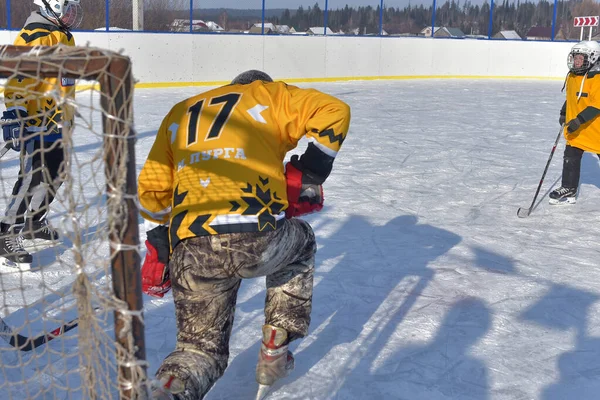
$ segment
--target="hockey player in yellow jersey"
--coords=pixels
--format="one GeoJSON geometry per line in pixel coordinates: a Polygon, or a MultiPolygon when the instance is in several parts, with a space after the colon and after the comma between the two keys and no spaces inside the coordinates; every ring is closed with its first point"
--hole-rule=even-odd
{"type": "Polygon", "coordinates": [[[600,55],[600,44],[595,41],[583,41],[573,46],[568,56],[567,62],[569,69],[565,84],[566,90],[566,100],[561,110],[559,122],[565,124],[564,135],[567,141],[564,154],[561,186],[550,193],[550,204],[572,204],[576,202],[580,176],[581,160],[584,152],[591,152],[600,155],[600,108],[600,66],[598,62],[600,55]]]}
{"type": "MultiPolygon", "coordinates": [[[[0,223],[0,257],[4,263],[26,269],[30,267],[33,257],[23,248],[22,239],[52,242],[58,240],[58,234],[48,223],[46,217],[56,192],[60,186],[59,172],[64,159],[62,143],[62,130],[72,126],[74,113],[70,106],[62,104],[58,105],[56,99],[74,97],[74,81],[63,77],[42,79],[30,77],[14,76],[7,81],[4,92],[6,109],[3,113],[1,119],[3,146],[20,152],[21,160],[21,169],[13,189],[11,200],[0,223]],[[50,92],[58,93],[57,97],[44,95],[50,92]]],[[[28,46],[52,46],[60,44],[74,47],[75,43],[70,30],[81,22],[80,0],[33,0],[39,9],[31,13],[15,40],[13,45],[28,46]]]]}
{"type": "Polygon", "coordinates": [[[304,89],[274,81],[264,72],[252,70],[241,74],[228,85],[198,95],[176,104],[163,120],[147,160],[139,176],[138,189],[142,217],[160,226],[147,232],[147,253],[142,270],[143,288],[146,293],[162,297],[172,286],[178,331],[176,349],[165,359],[157,373],[160,383],[154,398],[185,400],[202,399],[226,368],[237,293],[241,279],[266,275],[267,295],[261,348],[256,373],[258,383],[266,387],[292,371],[294,360],[288,348],[289,343],[307,335],[312,304],[312,285],[316,244],[313,232],[308,222],[294,217],[321,210],[323,202],[322,185],[331,172],[334,160],[347,134],[350,121],[350,108],[337,98],[312,89],[304,89]],[[299,157],[294,155],[284,168],[284,157],[303,137],[309,139],[306,151],[299,157]]]}

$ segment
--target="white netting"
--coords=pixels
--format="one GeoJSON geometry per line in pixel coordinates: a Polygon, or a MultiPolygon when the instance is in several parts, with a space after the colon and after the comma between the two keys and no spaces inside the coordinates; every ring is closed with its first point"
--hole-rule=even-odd
{"type": "MultiPolygon", "coordinates": [[[[33,257],[30,270],[3,257],[0,274],[0,398],[5,399],[103,399],[140,398],[145,396],[145,369],[139,276],[139,249],[137,233],[137,208],[135,204],[135,157],[133,151],[132,104],[133,88],[129,60],[118,54],[91,48],[16,48],[12,46],[0,46],[0,84],[4,87],[10,78],[32,83],[25,92],[28,100],[41,96],[29,89],[41,81],[48,85],[42,96],[75,111],[74,126],[63,128],[63,140],[52,146],[62,145],[65,157],[58,179],[63,181],[51,206],[46,220],[61,234],[59,240],[50,246],[29,239],[23,243],[33,257]],[[36,344],[33,340],[63,326],[69,328],[75,319],[76,327],[29,351],[24,351],[36,344]],[[58,88],[62,78],[77,79],[75,99],[64,96],[58,88]],[[114,322],[114,314],[119,316],[118,323],[114,322]]],[[[10,149],[0,160],[0,212],[2,216],[12,198],[11,194],[21,167],[25,167],[23,154],[10,149]]],[[[38,115],[28,115],[46,122],[54,112],[51,105],[38,115]]],[[[6,97],[0,93],[0,112],[5,110],[6,97]]],[[[37,170],[33,169],[21,175],[25,182],[37,170]]],[[[43,165],[46,156],[40,152],[43,165]]]]}

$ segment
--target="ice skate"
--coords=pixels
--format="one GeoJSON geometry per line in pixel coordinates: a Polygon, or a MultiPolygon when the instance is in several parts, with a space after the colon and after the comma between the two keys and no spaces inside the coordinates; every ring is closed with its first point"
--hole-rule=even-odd
{"type": "Polygon", "coordinates": [[[3,229],[0,233],[0,263],[7,266],[16,268],[23,271],[31,269],[32,257],[23,247],[22,240],[17,228],[6,229],[3,225],[3,229]]]}
{"type": "Polygon", "coordinates": [[[41,250],[52,246],[59,243],[59,235],[58,231],[51,227],[46,219],[43,219],[38,221],[34,220],[27,220],[21,232],[21,235],[24,240],[23,245],[25,249],[32,250],[41,250]]]}
{"type": "Polygon", "coordinates": [[[549,195],[549,204],[553,205],[566,204],[575,204],[577,195],[577,188],[571,188],[561,187],[552,191],[549,195]]]}
{"type": "Polygon", "coordinates": [[[256,370],[256,380],[259,384],[259,389],[257,395],[257,400],[265,398],[269,391],[271,386],[278,380],[288,375],[294,369],[294,359],[292,354],[288,349],[288,336],[286,330],[269,325],[264,325],[262,329],[263,334],[263,338],[259,354],[259,358],[256,370]]]}

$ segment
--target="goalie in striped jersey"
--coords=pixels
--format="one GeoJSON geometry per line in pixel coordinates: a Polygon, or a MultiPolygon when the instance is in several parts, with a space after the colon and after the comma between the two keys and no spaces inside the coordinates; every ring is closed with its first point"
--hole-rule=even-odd
{"type": "MultiPolygon", "coordinates": [[[[13,76],[7,81],[4,92],[6,108],[0,121],[4,146],[20,152],[21,160],[21,169],[13,189],[11,199],[0,224],[0,257],[11,265],[15,265],[22,269],[29,269],[33,258],[23,247],[22,238],[52,243],[58,240],[58,232],[51,227],[46,219],[50,204],[61,184],[59,177],[64,157],[62,141],[62,128],[72,126],[74,110],[67,104],[59,105],[60,99],[44,93],[58,93],[58,97],[73,98],[75,91],[74,81],[65,77],[51,78],[37,78],[29,76],[13,76]]],[[[70,30],[81,22],[80,0],[33,0],[40,9],[31,13],[15,40],[13,45],[32,46],[76,45],[70,30]]]]}
{"type": "Polygon", "coordinates": [[[259,385],[270,385],[293,369],[293,356],[288,350],[289,342],[307,335],[312,305],[312,286],[316,246],[314,234],[308,222],[294,217],[321,210],[323,203],[322,185],[331,172],[334,160],[347,134],[350,121],[350,107],[336,98],[313,89],[304,89],[274,81],[264,72],[252,70],[237,76],[231,84],[198,95],[176,104],[164,119],[138,181],[138,190],[142,217],[160,225],[147,233],[147,255],[141,271],[145,293],[162,297],[172,286],[178,331],[176,348],[164,361],[156,375],[163,384],[155,391],[156,398],[187,400],[203,398],[226,368],[237,293],[242,279],[266,275],[267,291],[261,349],[256,374],[259,385]],[[309,144],[302,157],[294,156],[284,169],[283,162],[287,152],[295,148],[302,137],[308,138],[309,144]]]}

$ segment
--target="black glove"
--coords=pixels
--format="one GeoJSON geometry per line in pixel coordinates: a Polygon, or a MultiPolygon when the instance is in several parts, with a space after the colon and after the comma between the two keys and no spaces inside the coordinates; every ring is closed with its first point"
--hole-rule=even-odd
{"type": "Polygon", "coordinates": [[[285,173],[287,188],[288,207],[286,210],[286,218],[296,217],[311,213],[320,211],[323,206],[323,192],[322,185],[313,183],[315,178],[306,175],[305,171],[301,170],[302,165],[297,156],[293,156],[291,161],[287,164],[285,173]]]}
{"type": "Polygon", "coordinates": [[[26,130],[24,126],[25,122],[24,121],[28,116],[27,112],[19,110],[11,110],[7,111],[4,111],[0,120],[0,124],[2,127],[2,133],[4,142],[9,144],[12,149],[16,151],[20,151],[21,140],[21,136],[26,130]]]}
{"type": "Polygon", "coordinates": [[[576,117],[568,122],[567,125],[567,129],[568,133],[573,133],[578,130],[583,122],[580,117],[576,117]]]}
{"type": "Polygon", "coordinates": [[[170,254],[169,233],[169,227],[164,225],[160,225],[146,232],[147,238],[151,245],[157,250],[158,256],[158,260],[166,265],[168,263],[170,254]]]}
{"type": "Polygon", "coordinates": [[[561,125],[565,124],[566,120],[566,115],[562,114],[561,114],[559,118],[559,124],[561,125]]]}
{"type": "Polygon", "coordinates": [[[301,160],[298,155],[293,155],[290,160],[290,163],[297,169],[302,172],[302,184],[320,184],[326,179],[324,179],[309,169],[301,160]]]}

